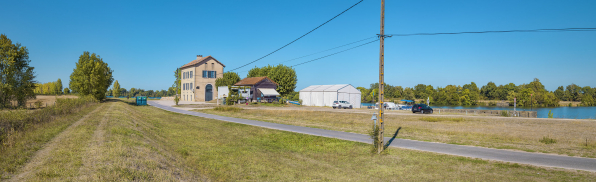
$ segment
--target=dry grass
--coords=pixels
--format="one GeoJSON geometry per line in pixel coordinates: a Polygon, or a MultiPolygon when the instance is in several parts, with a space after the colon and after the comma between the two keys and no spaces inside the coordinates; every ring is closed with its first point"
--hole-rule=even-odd
{"type": "Polygon", "coordinates": [[[383,155],[370,155],[368,144],[274,130],[173,113],[147,106],[133,106],[123,102],[108,102],[101,104],[101,108],[63,133],[64,137],[57,137],[59,145],[48,150],[47,157],[41,158],[40,165],[30,169],[22,178],[10,180],[31,181],[489,181],[589,181],[596,178],[596,173],[580,171],[544,168],[475,159],[410,150],[391,148],[383,155]]]}
{"type": "Polygon", "coordinates": [[[579,101],[559,101],[559,106],[564,107],[566,107],[570,105],[568,104],[572,104],[573,107],[577,107],[577,106],[582,103],[579,101]]]}
{"type": "MultiPolygon", "coordinates": [[[[479,146],[502,149],[514,149],[532,152],[539,152],[563,154],[573,156],[596,158],[596,122],[592,120],[523,119],[511,118],[497,118],[445,116],[441,117],[426,115],[389,115],[385,115],[385,131],[396,131],[398,127],[402,127],[398,136],[400,138],[455,144],[479,146]],[[558,141],[553,144],[545,144],[539,141],[547,136],[558,141]]],[[[223,112],[211,110],[196,111],[213,114],[278,123],[334,130],[367,134],[371,128],[372,122],[369,114],[287,110],[244,110],[237,112],[223,112]]],[[[391,137],[393,133],[385,132],[387,137],[391,137]]]]}
{"type": "MultiPolygon", "coordinates": [[[[41,102],[42,107],[49,106],[53,106],[55,103],[57,99],[63,99],[67,98],[69,99],[78,98],[78,96],[74,95],[62,95],[58,96],[48,95],[37,95],[36,98],[37,99],[33,99],[27,100],[26,108],[37,108],[36,106],[36,102],[41,102]]],[[[15,106],[17,105],[16,101],[11,102],[12,105],[15,106]]]]}

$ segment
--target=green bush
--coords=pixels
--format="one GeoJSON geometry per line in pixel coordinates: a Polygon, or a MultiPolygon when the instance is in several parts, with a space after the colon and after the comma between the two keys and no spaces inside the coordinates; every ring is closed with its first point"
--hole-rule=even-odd
{"type": "Polygon", "coordinates": [[[505,117],[509,117],[509,111],[508,110],[504,110],[501,112],[501,116],[505,117]]]}
{"type": "Polygon", "coordinates": [[[548,118],[553,118],[554,112],[553,114],[551,109],[550,111],[549,109],[548,118]]]}
{"type": "Polygon", "coordinates": [[[370,130],[369,135],[373,141],[372,145],[370,150],[371,154],[376,154],[378,152],[379,142],[380,142],[379,139],[378,134],[379,136],[379,127],[375,125],[371,131],[370,130]]]}
{"type": "Polygon", "coordinates": [[[539,140],[541,143],[547,144],[551,144],[556,143],[556,140],[555,139],[544,136],[543,138],[539,140]]]}
{"type": "Polygon", "coordinates": [[[461,122],[466,120],[463,118],[444,117],[423,117],[419,119],[422,121],[433,122],[446,121],[461,122]]]}
{"type": "Polygon", "coordinates": [[[218,111],[227,112],[238,112],[243,110],[243,109],[238,107],[224,106],[218,106],[220,107],[216,107],[212,110],[218,111]]]}

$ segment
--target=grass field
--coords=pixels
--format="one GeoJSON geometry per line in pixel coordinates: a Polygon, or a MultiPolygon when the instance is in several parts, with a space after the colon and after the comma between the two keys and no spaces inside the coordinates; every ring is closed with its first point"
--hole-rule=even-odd
{"type": "MultiPolygon", "coordinates": [[[[68,99],[77,98],[79,97],[75,95],[62,95],[58,96],[50,95],[38,95],[37,94],[36,99],[33,99],[27,100],[26,107],[29,108],[37,108],[36,103],[37,101],[41,102],[41,106],[44,107],[47,105],[47,106],[51,106],[54,105],[57,98],[61,99],[70,98],[68,99]]],[[[11,102],[12,105],[15,106],[17,105],[16,101],[11,102]]]]}
{"type": "MultiPolygon", "coordinates": [[[[515,118],[461,117],[454,116],[442,117],[427,115],[385,115],[385,136],[391,137],[398,128],[402,127],[397,137],[407,139],[455,144],[479,146],[501,149],[514,149],[532,152],[541,152],[596,158],[596,121],[592,120],[522,119],[515,118]],[[544,142],[544,138],[552,139],[556,142],[544,142]]],[[[286,124],[334,130],[367,134],[372,126],[371,114],[308,111],[300,110],[253,110],[245,109],[234,112],[230,112],[211,110],[204,110],[196,111],[212,114],[286,124]]]]}
{"type": "MultiPolygon", "coordinates": [[[[75,121],[64,121],[72,125],[53,128],[65,128],[33,154],[12,172],[5,172],[3,178],[11,177],[11,181],[314,181],[485,181],[489,180],[506,181],[590,181],[596,178],[596,173],[592,172],[534,167],[530,166],[489,161],[402,149],[390,148],[382,155],[371,155],[369,144],[319,137],[238,124],[168,112],[149,106],[134,106],[120,100],[111,100],[72,116],[75,121]]],[[[30,130],[30,135],[38,135],[45,130],[30,130]]],[[[4,152],[19,152],[20,148],[7,148],[4,152]]],[[[2,155],[1,159],[6,161],[6,156],[2,155]]],[[[23,158],[24,154],[15,157],[23,158]]]]}

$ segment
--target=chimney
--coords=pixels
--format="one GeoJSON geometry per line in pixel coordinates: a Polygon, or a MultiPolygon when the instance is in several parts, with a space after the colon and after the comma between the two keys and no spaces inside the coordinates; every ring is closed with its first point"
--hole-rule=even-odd
{"type": "Polygon", "coordinates": [[[202,55],[197,55],[197,59],[199,59],[203,57],[202,55]]]}

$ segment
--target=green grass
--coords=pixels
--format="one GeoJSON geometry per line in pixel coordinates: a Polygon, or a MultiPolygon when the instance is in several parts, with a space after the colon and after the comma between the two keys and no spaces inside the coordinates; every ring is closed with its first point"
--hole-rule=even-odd
{"type": "Polygon", "coordinates": [[[49,151],[49,156],[22,181],[273,181],[489,181],[590,181],[596,178],[596,173],[591,172],[544,168],[424,152],[389,147],[383,155],[370,155],[370,144],[274,130],[169,112],[152,107],[138,107],[122,102],[102,103],[102,108],[83,123],[69,132],[59,147],[49,151]]]}
{"type": "MultiPolygon", "coordinates": [[[[419,115],[394,115],[390,113],[385,116],[385,137],[392,137],[395,131],[401,127],[397,138],[446,143],[454,143],[492,148],[506,148],[524,151],[549,151],[549,153],[579,156],[584,157],[592,157],[596,155],[596,141],[589,140],[586,143],[586,139],[596,138],[596,122],[588,120],[527,119],[509,117],[505,118],[419,115]],[[546,145],[540,141],[545,136],[550,136],[558,142],[546,145]]],[[[369,133],[372,123],[370,119],[371,115],[366,113],[346,113],[303,110],[280,110],[261,108],[263,109],[247,109],[237,112],[222,112],[208,109],[194,111],[211,114],[276,123],[365,134],[369,133]]]]}
{"type": "Polygon", "coordinates": [[[557,142],[555,139],[544,136],[543,138],[539,140],[541,143],[548,144],[553,144],[557,142]]]}
{"type": "Polygon", "coordinates": [[[5,178],[12,175],[20,169],[25,164],[26,164],[37,151],[44,147],[44,145],[73,123],[80,119],[87,114],[99,106],[96,104],[83,106],[78,112],[56,117],[50,121],[36,124],[29,124],[26,129],[17,131],[10,133],[10,136],[2,143],[2,147],[0,149],[0,179],[5,178]]]}
{"type": "Polygon", "coordinates": [[[463,118],[446,117],[445,117],[423,117],[419,118],[421,121],[434,122],[446,121],[459,122],[465,121],[465,119],[463,118]]]}
{"type": "Polygon", "coordinates": [[[242,108],[230,106],[217,106],[219,107],[215,107],[213,110],[217,111],[226,112],[238,112],[244,109],[242,109],[242,108]]]}
{"type": "Polygon", "coordinates": [[[261,128],[257,127],[202,118],[174,113],[162,113],[154,107],[135,108],[146,118],[151,127],[150,133],[155,133],[170,151],[182,156],[187,165],[216,181],[301,181],[318,180],[341,181],[481,181],[489,180],[508,181],[574,180],[590,181],[596,174],[587,172],[547,169],[523,165],[497,162],[394,148],[389,148],[384,155],[371,155],[369,144],[341,140],[261,128]]]}

